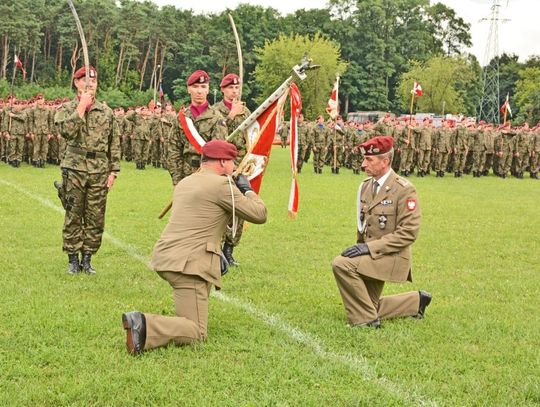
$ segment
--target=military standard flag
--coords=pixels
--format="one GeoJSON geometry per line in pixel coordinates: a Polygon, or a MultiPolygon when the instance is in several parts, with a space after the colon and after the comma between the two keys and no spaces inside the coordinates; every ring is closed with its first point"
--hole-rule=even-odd
{"type": "Polygon", "coordinates": [[[296,84],[293,82],[290,89],[290,107],[291,111],[290,126],[290,139],[291,161],[291,168],[293,176],[291,186],[288,209],[289,216],[294,219],[296,216],[298,211],[299,195],[297,177],[298,149],[298,117],[302,108],[302,102],[300,92],[296,84]]]}
{"type": "Polygon", "coordinates": [[[17,54],[14,54],[14,61],[17,67],[22,71],[23,77],[25,80],[26,78],[26,71],[23,66],[23,64],[19,58],[17,54]]]}
{"type": "Polygon", "coordinates": [[[507,93],[506,99],[504,103],[501,107],[500,110],[505,116],[507,112],[508,112],[512,118],[512,114],[511,107],[509,101],[509,94],[507,93]]]}
{"type": "Polygon", "coordinates": [[[334,120],[339,114],[338,90],[339,88],[339,75],[338,75],[335,82],[331,93],[330,98],[327,104],[326,110],[330,117],[334,120]]]}
{"type": "Polygon", "coordinates": [[[411,89],[411,93],[415,96],[421,97],[423,95],[423,91],[421,86],[419,83],[415,82],[414,81],[414,85],[412,91],[411,89]]]}

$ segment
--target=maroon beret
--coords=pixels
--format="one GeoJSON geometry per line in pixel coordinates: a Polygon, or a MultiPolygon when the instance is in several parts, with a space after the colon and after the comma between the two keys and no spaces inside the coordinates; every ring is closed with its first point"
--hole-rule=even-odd
{"type": "Polygon", "coordinates": [[[222,140],[211,140],[205,144],[202,148],[202,155],[207,158],[216,159],[233,160],[237,158],[238,152],[236,146],[226,141],[222,140]]]}
{"type": "MultiPolygon", "coordinates": [[[[78,79],[84,77],[86,74],[86,68],[83,66],[76,71],[73,76],[74,79],[78,79]]],[[[91,66],[89,66],[89,77],[92,78],[96,78],[97,76],[97,72],[95,68],[91,66]]]]}
{"type": "Polygon", "coordinates": [[[197,70],[191,74],[187,80],[187,85],[189,86],[194,84],[197,83],[203,84],[204,83],[209,83],[210,79],[208,75],[205,71],[201,70],[197,70]]]}
{"type": "Polygon", "coordinates": [[[393,147],[394,141],[392,137],[388,136],[377,136],[359,145],[363,156],[376,156],[384,154],[390,151],[393,147]]]}
{"type": "Polygon", "coordinates": [[[239,76],[233,73],[230,73],[223,77],[223,78],[220,84],[220,87],[223,88],[228,86],[232,84],[236,85],[240,84],[240,80],[239,76]]]}

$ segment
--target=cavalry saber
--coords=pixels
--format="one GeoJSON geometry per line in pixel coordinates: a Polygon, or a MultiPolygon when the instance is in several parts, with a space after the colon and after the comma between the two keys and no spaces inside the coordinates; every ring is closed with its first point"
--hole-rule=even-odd
{"type": "Polygon", "coordinates": [[[85,70],[85,77],[86,89],[89,85],[89,58],[87,44],[82,26],[77,12],[72,1],[73,0],[66,0],[71,10],[76,23],[77,29],[79,33],[81,44],[83,51],[83,55],[85,70]]]}
{"type": "Polygon", "coordinates": [[[231,14],[229,13],[228,15],[235,39],[238,57],[239,65],[239,69],[240,87],[239,91],[238,100],[241,100],[242,93],[243,79],[243,58],[241,46],[239,37],[235,23],[233,18],[231,14]]]}
{"type": "Polygon", "coordinates": [[[228,141],[232,139],[252,125],[261,114],[273,103],[277,100],[290,85],[295,78],[295,77],[302,81],[307,78],[305,71],[319,68],[319,65],[312,65],[310,61],[305,54],[300,63],[292,68],[293,74],[284,81],[279,88],[274,91],[269,97],[236,128],[226,139],[228,141]]]}

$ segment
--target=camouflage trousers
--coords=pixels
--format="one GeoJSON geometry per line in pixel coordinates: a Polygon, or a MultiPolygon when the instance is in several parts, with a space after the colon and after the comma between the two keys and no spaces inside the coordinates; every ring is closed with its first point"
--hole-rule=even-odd
{"type": "Polygon", "coordinates": [[[187,152],[183,155],[182,170],[182,179],[190,175],[195,172],[197,172],[200,167],[201,159],[200,155],[187,152]]]}
{"type": "Polygon", "coordinates": [[[506,175],[509,171],[511,167],[512,159],[512,152],[502,151],[502,155],[499,157],[498,162],[498,170],[497,172],[501,175],[506,175]]]}
{"type": "Polygon", "coordinates": [[[313,154],[313,161],[314,169],[316,170],[320,169],[322,170],[324,163],[326,153],[325,149],[324,149],[320,147],[314,147],[312,152],[313,154]]]}
{"type": "Polygon", "coordinates": [[[224,238],[224,242],[234,247],[238,246],[240,242],[242,236],[244,225],[244,219],[238,218],[235,219],[238,221],[235,236],[233,237],[232,221],[228,226],[227,226],[224,238]]]}
{"type": "Polygon", "coordinates": [[[517,152],[515,156],[515,172],[520,173],[526,172],[525,171],[529,164],[530,155],[528,151],[524,150],[522,150],[517,152]]]}
{"type": "Polygon", "coordinates": [[[418,154],[417,163],[419,170],[426,171],[430,168],[429,167],[431,159],[431,149],[420,149],[419,151],[418,149],[418,154]]]}
{"type": "Polygon", "coordinates": [[[127,161],[131,161],[132,159],[132,138],[128,135],[126,135],[122,137],[122,146],[121,144],[123,158],[127,160],[127,161]]]}
{"type": "Polygon", "coordinates": [[[49,141],[46,134],[36,134],[33,146],[32,161],[42,160],[46,162],[48,153],[49,145],[49,141]]]}
{"type": "Polygon", "coordinates": [[[146,163],[146,162],[148,158],[148,151],[150,146],[148,140],[135,139],[132,141],[133,159],[134,161],[138,163],[146,163]]]}
{"type": "Polygon", "coordinates": [[[483,171],[483,165],[485,161],[485,151],[473,151],[472,155],[473,159],[472,167],[472,171],[475,172],[483,171]]]}
{"type": "Polygon", "coordinates": [[[409,147],[401,149],[400,169],[402,172],[407,171],[412,171],[413,162],[414,154],[414,149],[409,147]]]}
{"type": "Polygon", "coordinates": [[[107,194],[107,183],[108,173],[90,174],[65,168],[62,168],[62,174],[65,198],[69,205],[66,210],[63,231],[63,250],[68,253],[96,253],[101,246],[102,236],[104,229],[107,194]]]}
{"type": "Polygon", "coordinates": [[[465,150],[460,150],[455,153],[454,158],[454,171],[457,172],[463,172],[465,166],[467,155],[467,154],[465,150]]]}
{"type": "Polygon", "coordinates": [[[535,152],[537,153],[534,153],[530,160],[530,172],[533,173],[538,173],[540,170],[540,154],[539,152],[535,152]]]}
{"type": "Polygon", "coordinates": [[[435,157],[434,164],[434,169],[435,171],[439,171],[446,172],[446,170],[448,163],[448,159],[449,155],[448,152],[441,152],[439,151],[435,157]]]}
{"type": "Polygon", "coordinates": [[[489,171],[493,166],[494,168],[494,153],[492,152],[486,152],[483,167],[484,172],[485,171],[489,171]]]}
{"type": "Polygon", "coordinates": [[[13,135],[12,133],[9,143],[9,155],[8,157],[9,161],[22,161],[23,151],[25,140],[24,135],[13,135]]]}

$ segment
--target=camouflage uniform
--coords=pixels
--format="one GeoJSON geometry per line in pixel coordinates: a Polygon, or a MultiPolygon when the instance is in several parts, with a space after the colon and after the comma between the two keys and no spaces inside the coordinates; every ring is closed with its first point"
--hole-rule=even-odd
{"type": "Polygon", "coordinates": [[[9,119],[7,113],[7,106],[1,106],[0,109],[0,160],[6,162],[8,158],[8,141],[5,135],[8,130],[8,121],[9,119]]]}
{"type": "Polygon", "coordinates": [[[522,129],[518,131],[515,137],[514,150],[515,164],[515,168],[514,173],[517,178],[523,178],[527,167],[529,163],[530,151],[530,134],[528,129],[522,129]]]}
{"type": "Polygon", "coordinates": [[[134,126],[134,122],[127,118],[127,113],[123,117],[123,131],[121,135],[122,139],[122,155],[126,161],[132,161],[133,157],[133,148],[134,126]]]}
{"type": "Polygon", "coordinates": [[[418,154],[417,158],[418,174],[419,176],[423,176],[427,174],[429,167],[431,158],[432,140],[432,129],[429,124],[423,123],[425,124],[414,129],[415,134],[417,138],[416,141],[416,149],[418,154]]]}
{"type": "Polygon", "coordinates": [[[483,172],[483,164],[485,161],[486,150],[485,141],[485,134],[483,128],[479,128],[468,133],[471,139],[472,161],[472,167],[473,177],[480,177],[483,172]]]}
{"type": "Polygon", "coordinates": [[[514,139],[515,133],[509,128],[500,130],[498,138],[495,145],[496,152],[498,156],[498,167],[497,171],[498,175],[505,179],[511,167],[512,157],[514,149],[514,139]]]}
{"type": "Polygon", "coordinates": [[[55,119],[51,115],[51,110],[44,106],[37,105],[33,110],[33,127],[31,131],[35,136],[34,143],[34,147],[32,157],[33,164],[38,167],[43,168],[48,155],[49,141],[48,137],[51,133],[51,121],[55,119]]]}
{"type": "Polygon", "coordinates": [[[305,121],[298,121],[298,153],[297,168],[297,172],[300,173],[304,162],[304,157],[305,157],[309,142],[308,139],[310,128],[309,124],[305,121]]]}
{"type": "Polygon", "coordinates": [[[282,120],[282,122],[279,131],[279,135],[281,142],[281,147],[286,149],[289,132],[289,123],[282,120]]]}
{"type": "Polygon", "coordinates": [[[154,167],[161,168],[161,153],[162,145],[161,140],[163,136],[161,121],[161,114],[153,113],[148,122],[149,126],[150,140],[150,158],[154,167]]]}
{"type": "Polygon", "coordinates": [[[531,157],[530,166],[531,178],[539,179],[538,174],[540,170],[540,131],[537,127],[531,135],[531,157]]]}
{"type": "Polygon", "coordinates": [[[120,143],[119,136],[114,130],[112,109],[96,101],[86,114],[84,119],[79,116],[76,110],[79,103],[76,99],[64,104],[55,116],[55,122],[58,126],[61,134],[67,142],[67,148],[61,164],[64,196],[63,203],[66,210],[63,232],[63,250],[69,254],[74,254],[79,252],[93,254],[97,252],[101,244],[104,227],[107,192],[107,179],[109,175],[120,171],[120,143]]]}
{"type": "MultiPolygon", "coordinates": [[[[213,106],[225,119],[227,130],[227,134],[231,134],[251,113],[247,107],[244,107],[243,112],[237,115],[232,119],[228,116],[230,112],[230,108],[225,104],[224,99],[213,106]]],[[[240,243],[244,226],[244,219],[238,218],[236,230],[233,238],[233,233],[232,222],[227,226],[224,238],[224,244],[234,248],[240,243]]],[[[247,132],[244,131],[229,141],[236,146],[238,153],[236,160],[237,165],[241,162],[248,152],[248,146],[249,144],[247,132]]],[[[232,257],[232,249],[230,254],[232,257]]]]}
{"type": "Polygon", "coordinates": [[[434,169],[435,169],[437,177],[444,177],[445,172],[448,164],[448,159],[452,148],[451,144],[452,132],[450,128],[444,127],[437,132],[435,140],[434,145],[436,156],[434,169]]]}
{"type": "Polygon", "coordinates": [[[310,134],[310,144],[312,145],[313,157],[314,173],[322,173],[322,169],[324,165],[324,161],[327,150],[328,143],[329,133],[328,129],[322,124],[316,124],[312,128],[310,134]]]}
{"type": "Polygon", "coordinates": [[[484,128],[484,133],[485,157],[483,167],[483,175],[486,176],[489,174],[489,170],[493,167],[494,154],[495,150],[494,151],[495,141],[495,133],[493,129],[489,128],[484,128]]]}
{"type": "Polygon", "coordinates": [[[345,132],[343,128],[337,129],[335,127],[329,130],[328,145],[328,149],[331,159],[330,164],[332,171],[332,173],[339,174],[340,167],[343,165],[345,149],[345,143],[346,139],[345,132]],[[334,159],[335,161],[335,167],[334,164],[334,159]]]}
{"type": "Polygon", "coordinates": [[[133,123],[133,139],[132,143],[133,153],[133,158],[136,163],[136,169],[145,169],[145,165],[148,157],[149,144],[150,140],[149,125],[147,118],[143,112],[130,111],[125,118],[133,123]]]}
{"type": "Polygon", "coordinates": [[[407,124],[403,129],[402,137],[403,143],[401,144],[400,153],[401,157],[400,164],[400,171],[403,176],[408,176],[413,170],[413,166],[414,154],[416,147],[416,139],[413,133],[413,129],[411,128],[411,124],[407,124]]]}
{"type": "Polygon", "coordinates": [[[353,174],[359,175],[361,171],[362,155],[359,146],[362,142],[362,136],[360,130],[353,126],[350,128],[351,134],[349,144],[350,148],[350,152],[351,168],[353,170],[353,174]]]}
{"type": "Polygon", "coordinates": [[[468,152],[468,143],[467,139],[468,133],[467,129],[463,127],[457,127],[454,132],[453,147],[454,145],[454,169],[455,177],[461,177],[464,169],[466,157],[468,152]]]}
{"type": "MultiPolygon", "coordinates": [[[[189,142],[181,126],[179,134],[170,139],[168,145],[168,169],[171,175],[174,186],[182,179],[190,175],[200,167],[200,155],[196,150],[189,142]]],[[[210,106],[195,119],[190,108],[185,109],[185,116],[191,119],[195,127],[201,136],[206,141],[213,139],[225,139],[227,135],[227,128],[225,120],[218,110],[210,106]]]]}
{"type": "Polygon", "coordinates": [[[19,167],[23,157],[23,150],[25,141],[25,137],[28,132],[27,124],[27,113],[19,108],[15,108],[9,113],[10,125],[8,132],[10,136],[9,144],[10,152],[8,159],[13,167],[19,167]]]}

